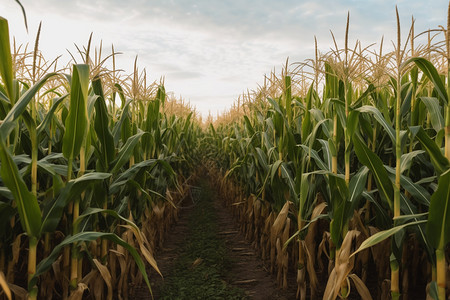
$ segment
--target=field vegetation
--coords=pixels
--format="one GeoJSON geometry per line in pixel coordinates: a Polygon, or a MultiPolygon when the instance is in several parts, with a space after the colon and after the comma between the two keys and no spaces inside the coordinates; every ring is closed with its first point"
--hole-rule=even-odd
{"type": "Polygon", "coordinates": [[[316,48],[314,59],[284,66],[281,74],[271,73],[259,89],[242,95],[231,109],[214,120],[203,122],[192,107],[167,95],[162,81],[148,83],[145,70],[140,72],[135,62],[133,74],[126,76],[116,68],[116,51],[104,56],[102,45],[93,48],[90,37],[86,47],[80,47],[68,67],[59,68],[58,60],[47,61],[39,50],[39,29],[33,50],[11,43],[7,19],[0,18],[0,270],[0,298],[57,299],[127,299],[135,286],[143,282],[151,289],[146,264],[160,272],[153,255],[179,214],[178,204],[188,195],[199,164],[208,167],[211,182],[239,221],[241,229],[254,246],[263,261],[267,261],[281,288],[287,288],[289,273],[296,273],[298,299],[328,299],[360,297],[364,299],[445,299],[449,294],[450,184],[450,12],[448,26],[416,34],[413,20],[404,41],[397,10],[397,37],[392,50],[386,50],[383,40],[377,45],[349,44],[350,16],[347,20],[344,44],[339,46],[334,36],[332,50],[323,54],[316,48]]]}

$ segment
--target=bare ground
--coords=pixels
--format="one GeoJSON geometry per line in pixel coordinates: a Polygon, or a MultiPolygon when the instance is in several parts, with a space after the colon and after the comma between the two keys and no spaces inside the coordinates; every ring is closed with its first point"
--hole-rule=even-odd
{"type": "MultiPolygon", "coordinates": [[[[289,283],[290,288],[286,290],[279,289],[276,284],[276,277],[268,272],[268,268],[257,254],[250,244],[239,230],[238,225],[228,209],[222,206],[222,202],[216,191],[212,191],[215,196],[214,207],[216,211],[218,228],[219,228],[218,237],[224,241],[231,264],[231,269],[224,280],[229,284],[244,290],[246,295],[251,299],[261,300],[276,299],[295,299],[295,281],[294,274],[290,274],[289,283]]],[[[170,276],[175,261],[180,254],[180,250],[187,239],[189,239],[189,233],[188,220],[193,208],[192,200],[186,200],[181,209],[179,221],[172,228],[163,244],[163,248],[157,251],[155,258],[163,275],[170,276]]],[[[148,270],[155,300],[161,298],[161,288],[164,282],[154,270],[148,270]]],[[[130,298],[135,299],[152,299],[145,285],[136,290],[135,294],[130,298]]]]}
{"type": "Polygon", "coordinates": [[[295,289],[294,285],[295,279],[291,276],[289,278],[291,289],[283,290],[278,288],[276,282],[276,277],[269,273],[269,266],[266,266],[259,256],[258,257],[250,242],[246,240],[244,236],[239,230],[236,222],[228,209],[223,207],[219,198],[214,202],[218,217],[217,221],[220,229],[219,235],[225,240],[229,255],[233,262],[232,271],[233,276],[229,280],[230,284],[245,290],[250,299],[261,300],[284,299],[295,299],[295,289]]]}

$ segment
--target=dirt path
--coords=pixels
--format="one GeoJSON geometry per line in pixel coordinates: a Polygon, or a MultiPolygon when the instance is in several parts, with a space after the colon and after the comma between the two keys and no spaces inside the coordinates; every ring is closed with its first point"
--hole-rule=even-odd
{"type": "MultiPolygon", "coordinates": [[[[257,255],[251,244],[246,240],[244,236],[239,230],[238,225],[230,212],[224,205],[223,207],[218,196],[214,204],[217,214],[217,220],[220,230],[219,235],[225,242],[228,252],[229,257],[233,261],[231,274],[229,283],[234,286],[244,289],[246,294],[252,299],[258,300],[289,299],[295,299],[295,288],[284,290],[278,288],[276,282],[276,277],[269,274],[269,267],[265,265],[257,255]]],[[[291,277],[291,286],[294,286],[293,279],[291,277]]]]}
{"type": "MultiPolygon", "coordinates": [[[[178,222],[169,233],[162,249],[156,253],[155,258],[161,271],[165,277],[163,281],[153,272],[149,270],[155,299],[295,299],[295,288],[287,290],[279,290],[276,285],[276,278],[268,273],[266,268],[249,243],[239,231],[236,222],[229,211],[223,207],[216,192],[211,190],[205,181],[201,182],[202,189],[194,189],[194,199],[195,205],[191,202],[184,203],[185,207],[181,209],[180,218],[178,222]]],[[[133,299],[152,299],[145,289],[139,289],[133,299]]]]}

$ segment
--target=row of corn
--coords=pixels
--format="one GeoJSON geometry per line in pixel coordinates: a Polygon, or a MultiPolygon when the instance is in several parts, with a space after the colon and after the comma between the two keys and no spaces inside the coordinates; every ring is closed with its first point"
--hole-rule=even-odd
{"type": "Polygon", "coordinates": [[[362,299],[409,299],[414,297],[445,300],[450,291],[449,273],[450,207],[450,27],[415,34],[413,21],[406,42],[402,43],[399,18],[397,11],[398,38],[392,51],[383,54],[383,41],[379,49],[363,48],[358,41],[352,48],[348,44],[349,18],[347,24],[344,48],[339,48],[335,40],[335,48],[326,54],[316,53],[315,59],[295,65],[290,72],[287,63],[280,77],[271,73],[259,90],[243,95],[238,104],[207,130],[209,134],[202,147],[211,169],[218,173],[216,184],[239,220],[243,231],[254,244],[263,259],[269,261],[271,271],[276,273],[280,286],[287,287],[290,272],[295,272],[298,299],[330,299],[354,297],[359,294],[362,299]],[[425,45],[417,45],[417,38],[429,36],[425,45]]]}
{"type": "Polygon", "coordinates": [[[149,278],[145,266],[149,264],[159,273],[153,252],[161,243],[169,225],[177,219],[177,205],[188,193],[188,184],[195,157],[195,146],[199,128],[190,109],[181,103],[168,100],[163,84],[147,84],[145,72],[139,72],[136,66],[133,74],[125,79],[115,68],[115,52],[105,58],[101,55],[102,47],[91,50],[91,38],[86,48],[79,49],[80,63],[75,63],[70,67],[59,70],[56,61],[46,61],[38,48],[40,28],[34,49],[29,52],[25,46],[11,48],[7,19],[0,19],[0,299],[85,299],[127,299],[142,281],[151,291],[149,278]],[[112,71],[104,66],[112,61],[112,71]]]}

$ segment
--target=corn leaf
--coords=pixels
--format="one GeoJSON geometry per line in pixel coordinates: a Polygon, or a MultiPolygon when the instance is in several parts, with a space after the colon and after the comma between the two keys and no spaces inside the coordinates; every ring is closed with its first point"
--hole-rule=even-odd
{"type": "Polygon", "coordinates": [[[392,126],[392,125],[383,115],[376,107],[366,105],[361,107],[357,109],[356,110],[362,113],[371,113],[379,124],[382,125],[394,145],[395,145],[395,131],[392,126]]]}
{"type": "Polygon", "coordinates": [[[119,171],[122,166],[127,162],[133,153],[133,151],[140,139],[144,134],[149,134],[145,132],[140,132],[128,138],[124,146],[122,147],[117,155],[116,159],[110,163],[111,173],[115,174],[119,171]]]}
{"type": "Polygon", "coordinates": [[[438,174],[440,174],[448,170],[450,166],[449,162],[445,156],[444,156],[439,148],[435,142],[429,137],[421,126],[415,126],[409,128],[412,135],[418,139],[424,149],[428,154],[435,169],[438,174]]]}
{"type": "Polygon", "coordinates": [[[145,265],[136,249],[113,233],[91,232],[82,232],[71,236],[67,236],[63,241],[53,248],[53,250],[48,257],[44,258],[37,266],[35,275],[32,278],[28,284],[29,291],[37,282],[38,277],[46,272],[52,265],[58,257],[61,251],[65,246],[81,242],[88,242],[93,241],[100,238],[109,240],[127,249],[134,259],[138,267],[141,272],[146,283],[151,292],[151,288],[150,284],[145,267],[145,265]]]}
{"type": "Polygon", "coordinates": [[[367,178],[369,170],[367,167],[363,166],[351,179],[349,185],[349,202],[351,202],[353,207],[354,206],[355,206],[361,196],[362,192],[363,192],[367,182],[367,178]]]}
{"type": "Polygon", "coordinates": [[[388,204],[391,209],[393,208],[393,201],[392,201],[394,193],[393,184],[389,178],[388,173],[384,167],[383,163],[380,158],[367,147],[364,143],[359,135],[355,135],[353,138],[355,152],[360,162],[369,168],[374,176],[381,198],[388,204]]]}
{"type": "Polygon", "coordinates": [[[13,104],[15,100],[14,98],[13,79],[14,74],[13,73],[12,61],[10,45],[9,34],[9,30],[8,21],[2,17],[0,17],[0,75],[4,84],[5,84],[5,89],[8,97],[13,104]]]}
{"type": "Polygon", "coordinates": [[[420,97],[419,99],[426,105],[427,109],[430,114],[430,118],[433,129],[437,132],[439,132],[443,127],[444,129],[444,118],[441,112],[441,108],[439,104],[439,100],[437,98],[431,97],[420,97]]]}
{"type": "Polygon", "coordinates": [[[0,174],[3,182],[13,195],[19,215],[22,227],[28,235],[36,238],[40,238],[41,222],[41,212],[35,195],[30,192],[21,176],[20,176],[19,171],[9,151],[4,143],[2,135],[0,131],[0,157],[1,165],[0,174]]]}
{"type": "Polygon", "coordinates": [[[397,226],[394,227],[387,230],[381,231],[376,233],[365,240],[355,252],[350,255],[352,256],[381,242],[388,238],[404,229],[406,227],[410,226],[423,224],[427,222],[426,220],[418,220],[420,221],[416,221],[397,226]]]}
{"type": "Polygon", "coordinates": [[[42,232],[53,232],[56,228],[59,223],[64,209],[70,201],[80,196],[82,192],[86,190],[88,186],[92,184],[106,179],[112,175],[110,173],[106,173],[92,172],[93,173],[88,173],[75,179],[69,181],[66,185],[60,192],[59,196],[44,207],[44,211],[42,221],[42,232]]]}
{"type": "Polygon", "coordinates": [[[413,62],[414,63],[419,67],[424,74],[433,84],[438,94],[445,102],[447,105],[448,101],[447,92],[445,88],[445,85],[440,76],[438,72],[431,62],[430,62],[424,58],[420,57],[414,57],[410,59],[403,63],[403,67],[413,62]]]}
{"type": "Polygon", "coordinates": [[[438,188],[431,197],[428,221],[426,229],[427,236],[432,246],[436,249],[445,247],[450,242],[450,187],[450,169],[449,169],[439,177],[438,184],[438,188]]]}
{"type": "Polygon", "coordinates": [[[69,113],[65,121],[65,132],[63,138],[62,152],[65,158],[71,160],[76,157],[79,153],[88,128],[87,103],[87,96],[89,81],[89,66],[84,64],[73,65],[73,73],[71,83],[70,108],[69,113]]]}
{"type": "Polygon", "coordinates": [[[344,232],[343,228],[347,223],[348,219],[352,212],[350,209],[352,204],[348,201],[349,197],[349,190],[345,181],[344,177],[329,172],[329,182],[331,193],[331,198],[332,219],[330,225],[330,232],[331,238],[333,242],[337,247],[341,246],[343,240],[342,233],[344,232]]]}
{"type": "Polygon", "coordinates": [[[4,271],[0,271],[0,285],[8,300],[11,300],[12,298],[11,290],[10,289],[6,280],[6,278],[3,272],[4,271]]]}
{"type": "Polygon", "coordinates": [[[45,116],[44,120],[40,123],[36,130],[37,130],[37,135],[39,135],[46,129],[48,125],[51,121],[54,116],[54,114],[56,110],[62,102],[69,94],[65,94],[67,95],[64,95],[55,99],[51,107],[45,116]]]}
{"type": "Polygon", "coordinates": [[[0,125],[0,130],[2,133],[3,139],[7,137],[13,128],[10,125],[22,115],[25,111],[27,106],[31,100],[45,83],[51,77],[56,75],[56,73],[50,73],[46,75],[24,93],[20,98],[14,105],[3,120],[3,121],[0,125]]]}
{"type": "Polygon", "coordinates": [[[101,81],[102,80],[98,77],[93,80],[92,84],[95,95],[96,93],[99,97],[95,100],[95,109],[96,113],[95,117],[94,124],[95,131],[99,140],[101,147],[99,160],[103,167],[103,171],[107,170],[110,162],[114,159],[115,150],[113,137],[109,129],[109,122],[107,108],[105,103],[103,90],[101,81]]]}
{"type": "Polygon", "coordinates": [[[426,151],[420,150],[416,150],[414,151],[403,154],[402,153],[400,169],[402,170],[399,172],[403,173],[408,170],[409,170],[412,164],[412,161],[416,156],[421,154],[425,152],[426,151]]]}

